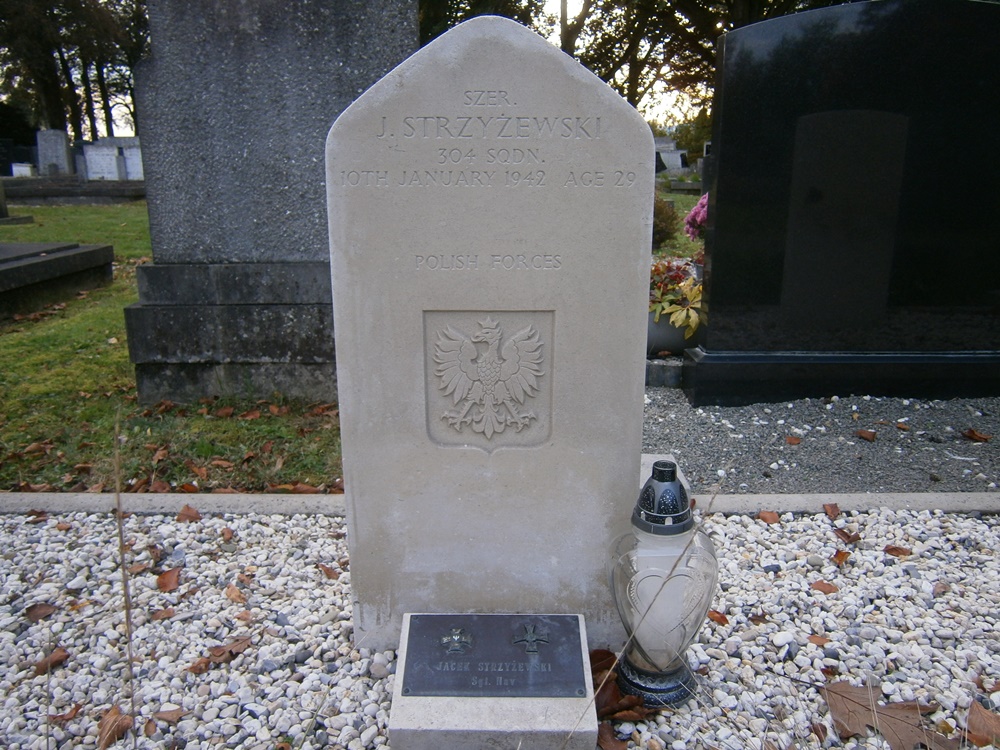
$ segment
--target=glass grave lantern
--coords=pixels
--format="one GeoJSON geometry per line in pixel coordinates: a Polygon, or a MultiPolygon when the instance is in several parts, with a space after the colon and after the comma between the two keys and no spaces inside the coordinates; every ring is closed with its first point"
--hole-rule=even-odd
{"type": "Polygon", "coordinates": [[[717,585],[717,562],[713,545],[707,534],[695,526],[688,494],[678,478],[676,464],[671,461],[655,461],[650,479],[644,484],[632,514],[632,531],[614,542],[609,562],[612,593],[619,613],[629,637],[623,657],[618,666],[618,684],[623,693],[641,696],[648,707],[681,705],[693,695],[696,679],[687,664],[685,653],[705,619],[717,585]]]}

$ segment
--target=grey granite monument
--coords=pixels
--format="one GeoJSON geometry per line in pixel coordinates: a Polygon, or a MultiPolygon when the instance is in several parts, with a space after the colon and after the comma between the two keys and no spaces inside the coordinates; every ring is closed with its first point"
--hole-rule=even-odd
{"type": "Polygon", "coordinates": [[[324,198],[323,142],[336,116],[368,86],[416,48],[416,4],[384,0],[349,0],[332,4],[310,0],[290,4],[273,0],[247,0],[238,4],[217,0],[150,0],[149,10],[152,53],[140,72],[137,93],[154,262],[139,269],[139,302],[126,310],[129,345],[141,401],[188,400],[212,394],[271,396],[274,392],[325,400],[336,393],[324,198]]]}

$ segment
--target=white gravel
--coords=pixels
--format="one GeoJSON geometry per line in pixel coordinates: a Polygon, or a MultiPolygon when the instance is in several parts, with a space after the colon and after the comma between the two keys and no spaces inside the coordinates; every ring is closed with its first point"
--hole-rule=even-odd
{"type": "MultiPolygon", "coordinates": [[[[834,678],[870,684],[884,701],[922,699],[942,706],[929,720],[962,727],[972,699],[1000,707],[1000,692],[990,697],[976,685],[1000,683],[1000,521],[999,517],[882,510],[841,516],[785,514],[777,525],[742,516],[710,515],[704,521],[719,550],[721,589],[712,605],[729,624],[706,623],[688,656],[703,673],[698,696],[688,706],[617,728],[642,748],[715,748],[821,747],[810,727],[820,723],[830,731],[825,746],[885,748],[876,735],[836,743],[829,712],[816,688],[834,678]],[[838,527],[861,536],[855,544],[844,544],[833,532],[838,527]],[[827,595],[809,587],[821,579],[839,588],[827,595]],[[829,560],[838,549],[852,554],[842,567],[829,560]],[[911,550],[900,559],[883,551],[888,544],[911,550]],[[830,639],[818,646],[808,636],[830,639]]],[[[164,551],[159,565],[131,577],[135,708],[141,748],[274,748],[283,741],[295,748],[375,748],[385,744],[395,661],[394,652],[372,653],[351,643],[350,572],[341,518],[247,514],[182,523],[165,516],[130,516],[124,520],[128,567],[153,562],[151,546],[164,551]],[[201,674],[188,670],[214,648],[250,636],[250,644],[229,663],[217,663],[201,674]],[[157,589],[157,572],[181,566],[179,588],[167,594],[157,589]],[[171,618],[154,621],[153,612],[173,607],[171,618]],[[184,712],[168,721],[155,713],[184,712]]],[[[73,513],[34,523],[25,515],[0,516],[4,549],[0,556],[0,746],[12,749],[96,747],[99,720],[113,704],[131,712],[132,700],[126,678],[126,635],[115,521],[109,514],[73,513]],[[35,664],[60,646],[70,657],[48,674],[35,675],[35,664]],[[42,602],[57,609],[39,622],[30,621],[27,608],[42,602]],[[76,717],[61,723],[45,717],[69,713],[75,704],[82,706],[76,717]]]]}

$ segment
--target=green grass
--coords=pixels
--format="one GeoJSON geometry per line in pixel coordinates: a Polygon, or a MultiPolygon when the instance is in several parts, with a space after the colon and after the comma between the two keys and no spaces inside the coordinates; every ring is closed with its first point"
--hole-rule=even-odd
{"type": "Polygon", "coordinates": [[[691,241],[683,231],[683,220],[699,200],[700,196],[676,193],[660,193],[661,197],[674,202],[675,211],[679,219],[678,230],[674,238],[666,242],[656,251],[657,255],[668,257],[690,257],[703,248],[703,241],[691,241]]]}
{"type": "Polygon", "coordinates": [[[16,321],[0,322],[0,490],[111,490],[115,486],[114,449],[117,424],[122,480],[127,489],[159,491],[233,489],[247,491],[333,489],[341,472],[337,406],[285,400],[278,393],[265,402],[226,400],[184,405],[162,403],[150,408],[137,406],[133,366],[129,363],[123,308],[137,299],[135,267],[151,258],[146,203],[101,206],[13,207],[11,214],[32,214],[36,224],[0,227],[0,242],[66,242],[114,244],[115,270],[113,285],[90,291],[16,321]]]}

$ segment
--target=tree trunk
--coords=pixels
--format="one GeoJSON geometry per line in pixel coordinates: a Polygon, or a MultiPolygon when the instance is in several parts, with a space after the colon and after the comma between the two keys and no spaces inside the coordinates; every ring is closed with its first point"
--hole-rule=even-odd
{"type": "Polygon", "coordinates": [[[104,66],[99,64],[95,66],[95,75],[100,95],[106,131],[108,137],[114,137],[113,113],[109,96],[106,78],[104,72],[104,66]]]}
{"type": "Polygon", "coordinates": [[[576,57],[576,43],[593,8],[593,0],[584,0],[580,12],[572,22],[569,21],[567,4],[566,0],[561,0],[560,45],[562,51],[571,56],[576,57]]]}
{"type": "Polygon", "coordinates": [[[84,100],[86,115],[90,130],[91,140],[98,140],[98,135],[97,122],[94,105],[93,91],[90,73],[90,64],[81,60],[81,76],[84,95],[84,100]]]}
{"type": "Polygon", "coordinates": [[[64,80],[64,100],[70,111],[70,125],[73,131],[74,141],[83,141],[82,126],[82,113],[76,88],[68,61],[61,47],[57,52],[64,80]]]}
{"type": "Polygon", "coordinates": [[[41,124],[43,128],[66,131],[67,127],[67,120],[65,107],[63,103],[62,93],[56,61],[53,56],[49,61],[52,65],[46,65],[41,76],[35,79],[39,98],[42,107],[41,118],[41,124]]]}

